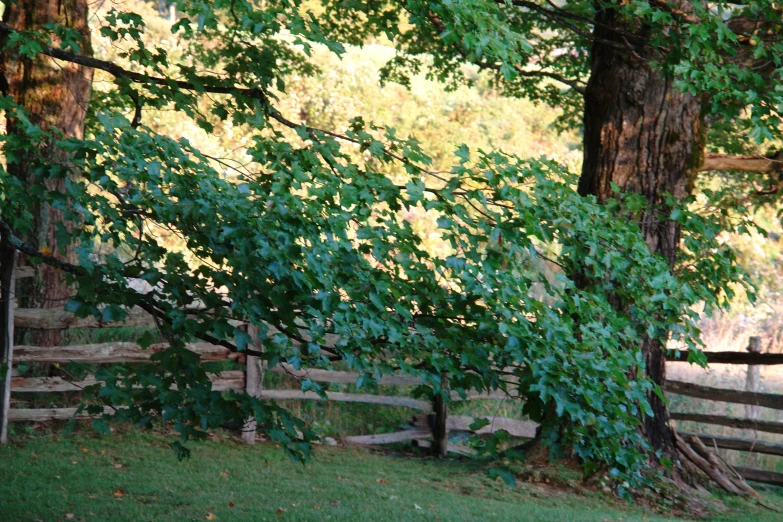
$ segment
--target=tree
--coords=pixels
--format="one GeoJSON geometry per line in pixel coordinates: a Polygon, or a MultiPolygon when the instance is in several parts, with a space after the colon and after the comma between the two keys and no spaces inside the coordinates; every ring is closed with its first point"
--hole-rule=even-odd
{"type": "MultiPolygon", "coordinates": [[[[666,197],[681,201],[692,193],[699,170],[771,172],[782,165],[761,156],[730,157],[713,153],[705,162],[705,147],[744,153],[755,149],[752,139],[758,144],[779,136],[778,94],[769,79],[780,74],[779,9],[770,2],[694,2],[689,0],[612,2],[563,2],[514,0],[506,2],[470,2],[459,5],[409,2],[405,7],[417,27],[396,38],[407,52],[389,65],[390,79],[420,67],[420,54],[429,51],[434,57],[434,66],[444,80],[459,81],[456,64],[465,59],[497,73],[497,82],[509,91],[564,107],[571,124],[584,124],[584,161],[578,192],[606,201],[614,196],[615,187],[642,195],[651,207],[639,222],[651,252],[662,255],[673,269],[677,263],[682,225],[671,218],[666,197]],[[543,78],[570,87],[562,91],[543,78]]],[[[655,413],[645,421],[645,431],[654,448],[671,454],[674,450],[665,403],[655,395],[648,397],[655,413]]],[[[646,372],[658,386],[665,383],[665,355],[661,343],[643,340],[646,372]]],[[[376,22],[375,31],[391,26],[388,7],[378,2],[365,9],[368,19],[376,22]]],[[[337,10],[336,21],[346,14],[337,10]]],[[[357,25],[364,25],[364,20],[356,16],[357,25]]]]}
{"type": "MultiPolygon", "coordinates": [[[[732,281],[745,282],[730,250],[715,239],[723,223],[694,213],[685,206],[703,156],[709,118],[712,144],[734,150],[777,134],[776,91],[763,79],[773,71],[747,62],[744,44],[754,44],[750,58],[775,65],[780,57],[774,4],[717,5],[628,2],[405,2],[222,2],[176,2],[180,19],[172,27],[184,50],[175,56],[144,42],[144,19],[133,13],[110,10],[100,31],[123,49],[116,62],[93,59],[74,48],[63,29],[59,41],[3,23],[7,52],[30,58],[42,55],[96,70],[112,79],[115,87],[99,100],[90,136],[78,140],[31,124],[4,144],[10,167],[21,153],[52,142],[62,154],[32,154],[29,170],[41,179],[61,179],[66,190],[32,194],[61,208],[75,229],[59,238],[77,253],[77,261],[46,254],[23,239],[32,224],[24,210],[31,196],[13,175],[0,178],[4,200],[2,232],[8,244],[41,262],[66,272],[76,289],[67,310],[115,321],[136,305],[153,315],[172,346],[153,370],[103,372],[102,399],[127,406],[118,416],[145,425],[160,419],[175,421],[186,439],[216,425],[241,422],[250,413],[295,456],[313,434],[279,407],[253,398],[211,392],[205,370],[183,343],[198,338],[299,367],[345,363],[371,382],[385,372],[408,372],[422,377],[421,394],[516,388],[526,399],[526,412],[542,421],[541,440],[577,454],[588,471],[598,466],[638,485],[648,451],[671,451],[660,387],[664,379],[660,347],[671,338],[683,340],[699,359],[693,304],[723,305],[732,281]],[[317,73],[308,57],[314,44],[337,52],[376,36],[386,36],[399,51],[385,69],[385,79],[404,83],[421,69],[451,85],[472,81],[459,66],[470,62],[495,74],[495,82],[508,92],[562,107],[562,125],[577,125],[584,111],[585,160],[578,194],[574,176],[555,164],[459,147],[450,173],[435,172],[416,141],[357,117],[341,129],[319,129],[297,122],[275,107],[289,76],[317,73]],[[212,133],[215,121],[229,119],[251,137],[249,168],[212,157],[183,140],[157,134],[143,123],[143,109],[174,109],[212,133]],[[399,212],[414,206],[435,214],[448,255],[432,255],[399,212]],[[156,240],[157,227],[176,233],[186,246],[184,252],[162,248],[156,240]],[[724,21],[724,12],[757,22],[753,30],[724,21]],[[148,281],[151,291],[142,294],[128,288],[129,277],[148,281]],[[234,320],[256,325],[260,337],[251,340],[234,320]],[[533,283],[547,289],[543,300],[530,297],[533,283]],[[735,126],[746,132],[730,141],[722,131],[735,126]],[[555,266],[556,276],[547,279],[539,263],[555,266]],[[397,185],[385,174],[390,170],[407,180],[397,185]],[[687,248],[677,252],[681,234],[687,248]]],[[[9,118],[29,122],[25,107],[6,97],[2,104],[9,118]]],[[[321,390],[307,379],[302,389],[321,390]]]]}
{"type": "MultiPolygon", "coordinates": [[[[27,57],[17,60],[3,54],[2,61],[4,75],[2,79],[2,92],[25,109],[30,122],[44,130],[57,129],[65,136],[81,139],[84,135],[84,119],[90,97],[92,69],[73,63],[57,63],[49,57],[41,55],[27,57]]],[[[86,56],[91,55],[87,2],[81,0],[51,1],[24,1],[8,3],[3,14],[3,21],[20,31],[35,31],[55,27],[67,33],[70,48],[86,56]]],[[[63,274],[59,269],[44,264],[39,266],[34,278],[21,281],[16,285],[21,306],[31,308],[51,308],[62,306],[71,294],[63,274]]],[[[56,247],[56,238],[60,226],[70,226],[63,220],[63,212],[42,199],[28,209],[35,221],[25,235],[26,241],[39,251],[53,251],[56,247]]],[[[30,171],[24,154],[17,163],[9,163],[8,172],[25,183],[33,184],[41,181],[47,184],[47,189],[64,192],[64,180],[37,180],[30,171]]],[[[32,331],[31,343],[41,346],[56,346],[60,344],[61,330],[32,331]]],[[[19,122],[9,117],[7,131],[9,135],[25,134],[25,130],[19,128],[19,122]]],[[[73,262],[74,257],[68,246],[60,255],[73,262]]],[[[45,155],[57,153],[54,148],[37,152],[45,155]]],[[[57,46],[59,38],[53,34],[57,46]]],[[[22,264],[28,264],[23,257],[22,264]]]]}
{"type": "MultiPolygon", "coordinates": [[[[662,255],[673,269],[678,261],[681,227],[665,203],[669,195],[681,201],[692,193],[697,173],[703,168],[709,128],[705,121],[722,117],[736,122],[738,113],[715,105],[717,97],[741,98],[734,103],[741,104],[745,86],[758,86],[780,55],[774,44],[765,50],[765,43],[772,40],[774,31],[764,18],[777,15],[772,7],[767,13],[760,4],[741,7],[717,6],[712,10],[702,3],[678,2],[650,2],[652,20],[634,20],[620,10],[609,8],[595,13],[590,80],[585,91],[584,142],[585,158],[579,189],[581,194],[595,194],[601,202],[611,197],[611,184],[642,195],[656,211],[646,213],[641,222],[641,230],[651,251],[662,255]],[[666,30],[680,38],[689,31],[706,31],[716,29],[717,43],[712,36],[705,39],[717,62],[726,67],[720,74],[739,77],[748,83],[732,86],[725,83],[710,84],[696,74],[706,60],[692,51],[689,57],[684,46],[674,51],[675,58],[662,56],[674,38],[666,38],[666,30]],[[756,37],[761,51],[749,57],[746,50],[756,37]],[[668,58],[670,63],[659,69],[652,64],[668,58]],[[732,42],[727,48],[719,44],[721,36],[732,42]],[[733,20],[724,23],[724,14],[733,15],[733,20]],[[656,16],[665,23],[654,24],[656,16]],[[732,22],[745,20],[742,26],[732,22]],[[694,83],[685,89],[688,80],[694,83]]],[[[675,445],[669,426],[665,402],[658,397],[649,396],[654,414],[646,420],[645,431],[654,448],[673,455],[675,445]]],[[[646,338],[642,347],[647,375],[661,387],[665,381],[666,360],[664,346],[646,338]]],[[[760,122],[761,127],[776,130],[774,111],[770,121],[760,122]]],[[[761,98],[775,99],[776,93],[762,93],[761,98]]]]}

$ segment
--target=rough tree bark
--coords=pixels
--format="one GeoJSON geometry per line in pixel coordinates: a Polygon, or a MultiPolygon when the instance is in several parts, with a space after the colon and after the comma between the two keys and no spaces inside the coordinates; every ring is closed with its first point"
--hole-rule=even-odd
{"type": "MultiPolygon", "coordinates": [[[[28,111],[31,121],[46,129],[57,128],[68,137],[83,138],[85,114],[90,95],[93,70],[70,63],[61,63],[42,55],[32,59],[21,59],[17,56],[6,54],[0,57],[3,76],[0,80],[3,91],[28,111]]],[[[7,3],[2,20],[18,30],[38,30],[47,24],[55,23],[76,29],[81,36],[81,53],[90,56],[92,52],[88,21],[88,0],[20,0],[14,3],[7,3]]],[[[20,281],[17,287],[19,306],[30,308],[46,308],[62,306],[70,294],[61,271],[53,267],[38,265],[35,278],[20,281]]],[[[63,212],[43,203],[33,210],[37,217],[36,230],[26,240],[40,250],[58,251],[55,233],[58,224],[64,222],[63,212]]],[[[31,343],[42,346],[57,346],[60,342],[62,332],[58,330],[32,331],[31,343]]],[[[28,162],[23,158],[21,162],[8,167],[10,173],[28,183],[39,183],[30,172],[28,162]]],[[[50,190],[64,190],[64,181],[45,181],[50,190]]],[[[7,130],[9,134],[17,132],[16,123],[9,118],[7,130]]],[[[69,247],[57,254],[64,259],[73,258],[69,247]]],[[[37,150],[36,154],[57,154],[54,150],[37,150]]],[[[23,266],[29,263],[22,257],[19,264],[23,266]]]]}
{"type": "MultiPolygon", "coordinates": [[[[647,29],[619,19],[612,10],[598,12],[594,33],[597,38],[592,51],[592,71],[585,93],[584,132],[584,163],[578,191],[583,195],[595,195],[601,201],[612,197],[611,182],[623,189],[643,195],[651,205],[660,205],[664,191],[679,198],[690,194],[697,173],[703,162],[704,137],[700,101],[673,88],[672,81],[650,67],[649,60],[653,58],[645,45],[647,29]],[[601,42],[616,41],[616,46],[601,42]]],[[[680,228],[664,213],[648,212],[641,223],[642,232],[651,251],[662,255],[673,267],[680,239],[680,228]]],[[[668,424],[668,413],[665,404],[652,393],[649,399],[655,416],[645,420],[643,430],[653,448],[671,455],[675,453],[675,442],[668,424]]],[[[646,374],[661,387],[665,381],[665,354],[660,343],[647,339],[641,348],[646,362],[646,374]]]]}

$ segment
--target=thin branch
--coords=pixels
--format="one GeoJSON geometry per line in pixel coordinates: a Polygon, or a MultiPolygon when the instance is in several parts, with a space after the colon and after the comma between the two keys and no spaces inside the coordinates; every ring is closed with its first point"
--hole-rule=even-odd
{"type": "Polygon", "coordinates": [[[572,80],[556,73],[539,70],[524,70],[521,66],[516,65],[517,74],[522,77],[546,77],[555,80],[568,86],[581,95],[585,95],[585,88],[581,82],[577,80],[572,80]]]}
{"type": "Polygon", "coordinates": [[[735,171],[756,172],[765,173],[783,170],[783,160],[776,155],[772,157],[758,156],[732,156],[717,154],[707,154],[699,171],[735,171]]]}

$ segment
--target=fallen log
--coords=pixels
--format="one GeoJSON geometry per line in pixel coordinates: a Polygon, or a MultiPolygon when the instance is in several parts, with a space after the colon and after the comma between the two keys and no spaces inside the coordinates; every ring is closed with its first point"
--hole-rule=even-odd
{"type": "Polygon", "coordinates": [[[755,405],[776,409],[783,410],[783,396],[775,394],[730,390],[705,386],[677,381],[667,381],[665,385],[665,392],[721,402],[726,402],[755,405]]]}
{"type": "Polygon", "coordinates": [[[735,470],[726,464],[725,466],[719,461],[719,457],[715,453],[710,451],[696,435],[690,435],[689,440],[691,447],[717,469],[721,469],[729,480],[746,495],[758,498],[758,493],[753,490],[735,470]]]}
{"type": "Polygon", "coordinates": [[[745,429],[764,432],[783,434],[783,423],[779,422],[761,421],[753,419],[737,418],[718,415],[690,413],[672,412],[669,417],[674,420],[695,422],[700,423],[725,426],[740,429],[745,429]]]}
{"type": "Polygon", "coordinates": [[[727,491],[738,495],[742,495],[742,491],[731,481],[725,475],[720,468],[715,467],[700,455],[676,432],[674,432],[675,442],[681,458],[686,458],[700,469],[715,482],[727,491]]]}

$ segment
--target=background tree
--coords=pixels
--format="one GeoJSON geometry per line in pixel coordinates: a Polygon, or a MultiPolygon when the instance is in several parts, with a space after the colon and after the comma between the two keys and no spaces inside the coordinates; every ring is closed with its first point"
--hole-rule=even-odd
{"type": "MultiPolygon", "coordinates": [[[[590,470],[600,463],[624,478],[640,481],[645,449],[668,450],[665,407],[658,400],[663,374],[657,362],[663,342],[682,339],[698,357],[693,304],[721,305],[732,281],[743,280],[730,251],[715,240],[720,226],[683,208],[703,147],[700,118],[712,110],[717,145],[721,127],[745,121],[747,136],[770,137],[776,132],[775,89],[760,89],[749,99],[742,82],[762,84],[766,69],[723,58],[743,54],[742,39],[724,21],[724,11],[761,20],[776,15],[772,4],[704,8],[696,4],[490,2],[322,3],[177,2],[181,19],[172,27],[184,50],[175,56],[144,43],[144,20],[134,13],[108,12],[101,33],[115,42],[128,65],[93,59],[40,33],[24,33],[6,23],[6,52],[30,58],[41,54],[103,72],[115,85],[97,102],[93,129],[86,139],[67,139],[32,124],[4,145],[11,166],[19,153],[53,139],[67,156],[34,154],[29,163],[39,179],[63,179],[67,198],[55,190],[39,197],[57,203],[77,226],[62,243],[76,245],[78,261],[43,255],[18,232],[31,229],[30,216],[22,212],[31,197],[12,175],[3,178],[3,234],[18,249],[66,272],[78,288],[67,309],[111,320],[124,317],[124,306],[140,306],[155,317],[172,346],[150,375],[132,371],[105,374],[101,397],[130,407],[119,416],[146,425],[159,418],[176,421],[184,436],[199,436],[210,426],[242,421],[251,411],[275,438],[296,454],[298,424],[280,408],[253,399],[211,392],[206,374],[183,343],[198,337],[243,352],[251,340],[230,321],[250,322],[259,328],[264,359],[325,368],[340,360],[372,382],[379,374],[401,371],[422,376],[421,393],[449,395],[440,375],[447,372],[452,390],[516,389],[527,398],[527,413],[542,420],[542,439],[575,453],[590,470]],[[468,61],[495,72],[497,85],[510,92],[564,107],[563,125],[578,125],[584,93],[586,159],[578,195],[572,175],[556,165],[459,147],[450,172],[435,172],[416,141],[356,118],[340,129],[318,129],[296,121],[276,108],[288,77],[316,72],[308,56],[314,44],[341,55],[345,43],[361,44],[371,36],[386,36],[399,51],[385,69],[385,79],[402,82],[422,68],[451,85],[472,81],[459,66],[468,61]],[[250,136],[249,165],[231,164],[195,149],[188,141],[159,135],[143,124],[143,108],[176,110],[212,133],[214,121],[230,119],[250,136]],[[436,215],[446,253],[432,256],[399,212],[418,207],[436,215]],[[185,252],[163,249],[156,240],[159,227],[181,237],[185,252]],[[541,256],[558,269],[551,280],[532,268],[541,256]],[[127,278],[141,278],[151,285],[146,294],[127,289],[127,278]],[[546,288],[544,300],[529,296],[533,283],[546,288]],[[681,226],[688,248],[675,257],[681,226]],[[637,433],[637,423],[651,416],[644,439],[637,433]],[[643,365],[653,379],[628,372],[643,365]],[[621,190],[610,201],[612,182],[621,190]]],[[[777,26],[763,24],[753,52],[756,59],[778,60],[777,26]]],[[[25,107],[6,97],[3,102],[9,118],[29,121],[25,107]]],[[[303,389],[319,389],[306,380],[303,389]]]]}

